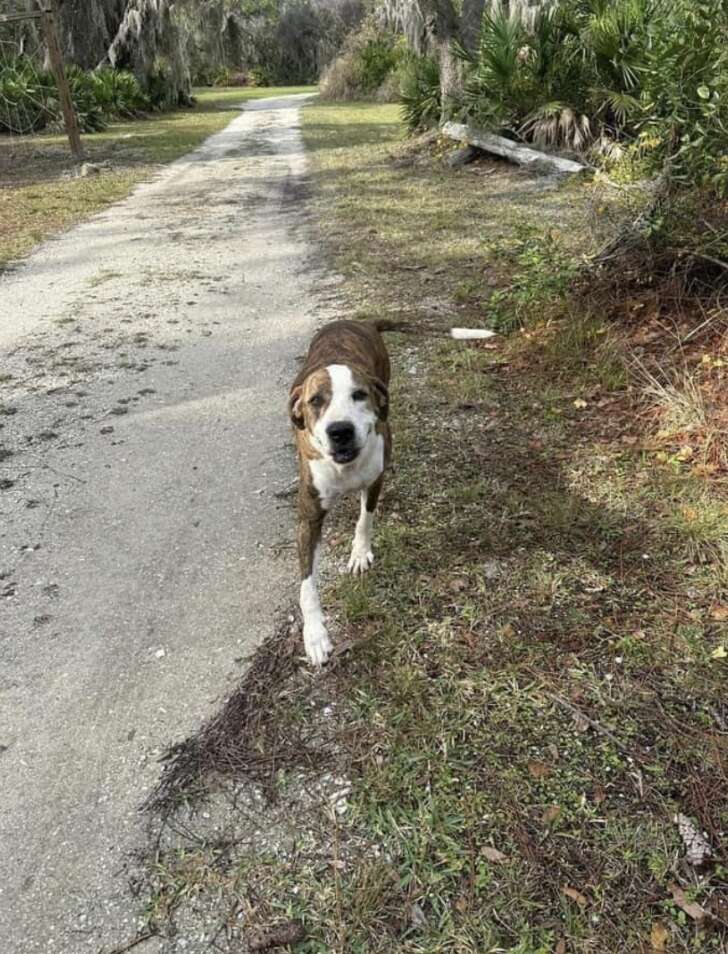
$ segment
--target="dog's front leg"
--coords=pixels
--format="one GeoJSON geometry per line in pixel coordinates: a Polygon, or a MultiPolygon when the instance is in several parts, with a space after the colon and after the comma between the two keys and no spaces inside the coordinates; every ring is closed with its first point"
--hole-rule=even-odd
{"type": "Polygon", "coordinates": [[[383,474],[374,483],[361,492],[361,500],[360,515],[356,525],[351,554],[347,570],[354,575],[360,575],[367,571],[374,561],[371,543],[374,512],[380,495],[383,481],[383,474]]]}
{"type": "Polygon", "coordinates": [[[332,646],[324,622],[317,586],[317,569],[322,529],[325,513],[318,500],[309,497],[299,505],[298,544],[299,561],[301,574],[300,605],[303,621],[303,631],[304,645],[307,655],[313,665],[320,666],[324,664],[332,650],[332,646]]]}

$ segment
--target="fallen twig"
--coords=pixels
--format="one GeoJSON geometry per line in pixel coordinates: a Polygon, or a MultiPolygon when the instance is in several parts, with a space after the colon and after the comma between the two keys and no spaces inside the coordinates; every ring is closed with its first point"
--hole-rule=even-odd
{"type": "Polygon", "coordinates": [[[546,693],[547,697],[569,711],[583,721],[590,727],[610,741],[631,760],[636,761],[641,761],[641,758],[622,742],[609,730],[600,723],[587,715],[580,709],[565,699],[553,693],[546,693]]]}
{"type": "Polygon", "coordinates": [[[124,954],[140,944],[154,937],[158,936],[158,931],[151,929],[147,929],[125,944],[112,949],[108,954],[124,954]]]}
{"type": "Polygon", "coordinates": [[[702,922],[705,918],[707,914],[706,910],[697,902],[688,900],[684,892],[680,886],[673,882],[667,885],[676,905],[690,917],[697,922],[702,922]]]}

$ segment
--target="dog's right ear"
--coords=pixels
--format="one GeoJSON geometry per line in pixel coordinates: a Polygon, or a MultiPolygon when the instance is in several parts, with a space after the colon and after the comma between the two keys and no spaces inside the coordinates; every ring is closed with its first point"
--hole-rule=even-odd
{"type": "Polygon", "coordinates": [[[292,389],[289,398],[289,415],[292,423],[298,430],[303,429],[305,424],[303,415],[302,396],[303,389],[300,385],[292,389]]]}

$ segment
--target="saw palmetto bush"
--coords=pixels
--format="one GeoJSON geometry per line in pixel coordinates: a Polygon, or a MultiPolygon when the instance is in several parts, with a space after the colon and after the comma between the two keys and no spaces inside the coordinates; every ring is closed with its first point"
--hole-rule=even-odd
{"type": "Polygon", "coordinates": [[[461,110],[476,121],[487,121],[528,139],[583,151],[603,134],[620,135],[639,114],[640,77],[656,0],[566,0],[539,7],[528,22],[518,12],[501,5],[493,7],[483,18],[479,48],[475,56],[462,55],[466,62],[466,78],[461,110]]]}
{"type": "Polygon", "coordinates": [[[616,143],[631,148],[649,168],[668,170],[676,183],[708,185],[725,196],[728,188],[728,1],[718,0],[558,0],[540,6],[527,20],[519,10],[496,4],[483,17],[479,47],[473,56],[460,51],[464,64],[465,81],[458,113],[469,120],[536,143],[583,152],[599,147],[608,151],[616,143]]]}
{"type": "Polygon", "coordinates": [[[431,58],[409,55],[398,70],[399,82],[399,96],[402,107],[403,118],[410,132],[415,132],[437,125],[441,114],[441,96],[440,73],[438,63],[431,58]]]}
{"type": "Polygon", "coordinates": [[[31,58],[19,56],[0,64],[0,132],[22,135],[42,129],[57,115],[59,108],[55,83],[52,76],[40,68],[31,58]]]}
{"type": "MultiPolygon", "coordinates": [[[[0,65],[0,131],[16,134],[26,134],[57,125],[62,121],[56,85],[53,75],[28,57],[16,57],[0,65]]],[[[150,106],[149,101],[133,74],[107,67],[88,72],[72,66],[67,69],[69,86],[81,129],[85,132],[93,132],[104,128],[115,119],[137,115],[150,106]]]]}

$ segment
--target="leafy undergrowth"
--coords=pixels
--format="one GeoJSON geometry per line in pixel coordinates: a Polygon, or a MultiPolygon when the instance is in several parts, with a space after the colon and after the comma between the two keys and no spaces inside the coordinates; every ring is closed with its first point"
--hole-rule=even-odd
{"type": "MultiPolygon", "coordinates": [[[[629,324],[565,297],[584,253],[608,239],[593,222],[594,186],[552,188],[494,162],[452,173],[430,149],[403,148],[393,108],[359,105],[309,107],[304,132],[314,159],[312,179],[324,237],[345,281],[348,310],[363,317],[405,315],[429,328],[494,323],[516,332],[495,342],[469,344],[392,334],[394,458],[376,529],[376,566],[362,581],[330,574],[324,598],[338,629],[339,654],[319,677],[294,665],[279,641],[264,645],[229,709],[223,758],[215,758],[216,723],[173,755],[161,793],[171,820],[194,826],[213,814],[202,836],[165,842],[154,860],[150,923],[175,946],[170,924],[183,932],[200,923],[221,950],[255,950],[262,930],[293,927],[300,952],[508,952],[512,954],[725,951],[728,925],[727,802],[728,513],[721,460],[685,450],[685,419],[669,427],[654,383],[656,362],[669,375],[694,361],[654,316],[629,324]],[[193,794],[201,773],[229,775],[202,809],[173,807],[193,794]],[[251,721],[243,699],[261,697],[256,674],[282,671],[264,686],[264,715],[251,721]]],[[[328,534],[333,566],[345,565],[355,515],[353,505],[342,507],[328,534]]],[[[701,337],[697,374],[720,376],[720,336],[701,337]]]]}
{"type": "Polygon", "coordinates": [[[160,163],[170,162],[198,146],[209,136],[225,127],[232,119],[234,105],[245,100],[309,90],[297,88],[235,88],[198,91],[195,107],[113,124],[103,131],[82,136],[83,146],[89,161],[100,166],[99,174],[86,177],[77,177],[65,137],[60,134],[36,134],[29,136],[0,135],[0,267],[25,254],[50,235],[70,226],[129,193],[134,186],[157,171],[160,163]]]}

